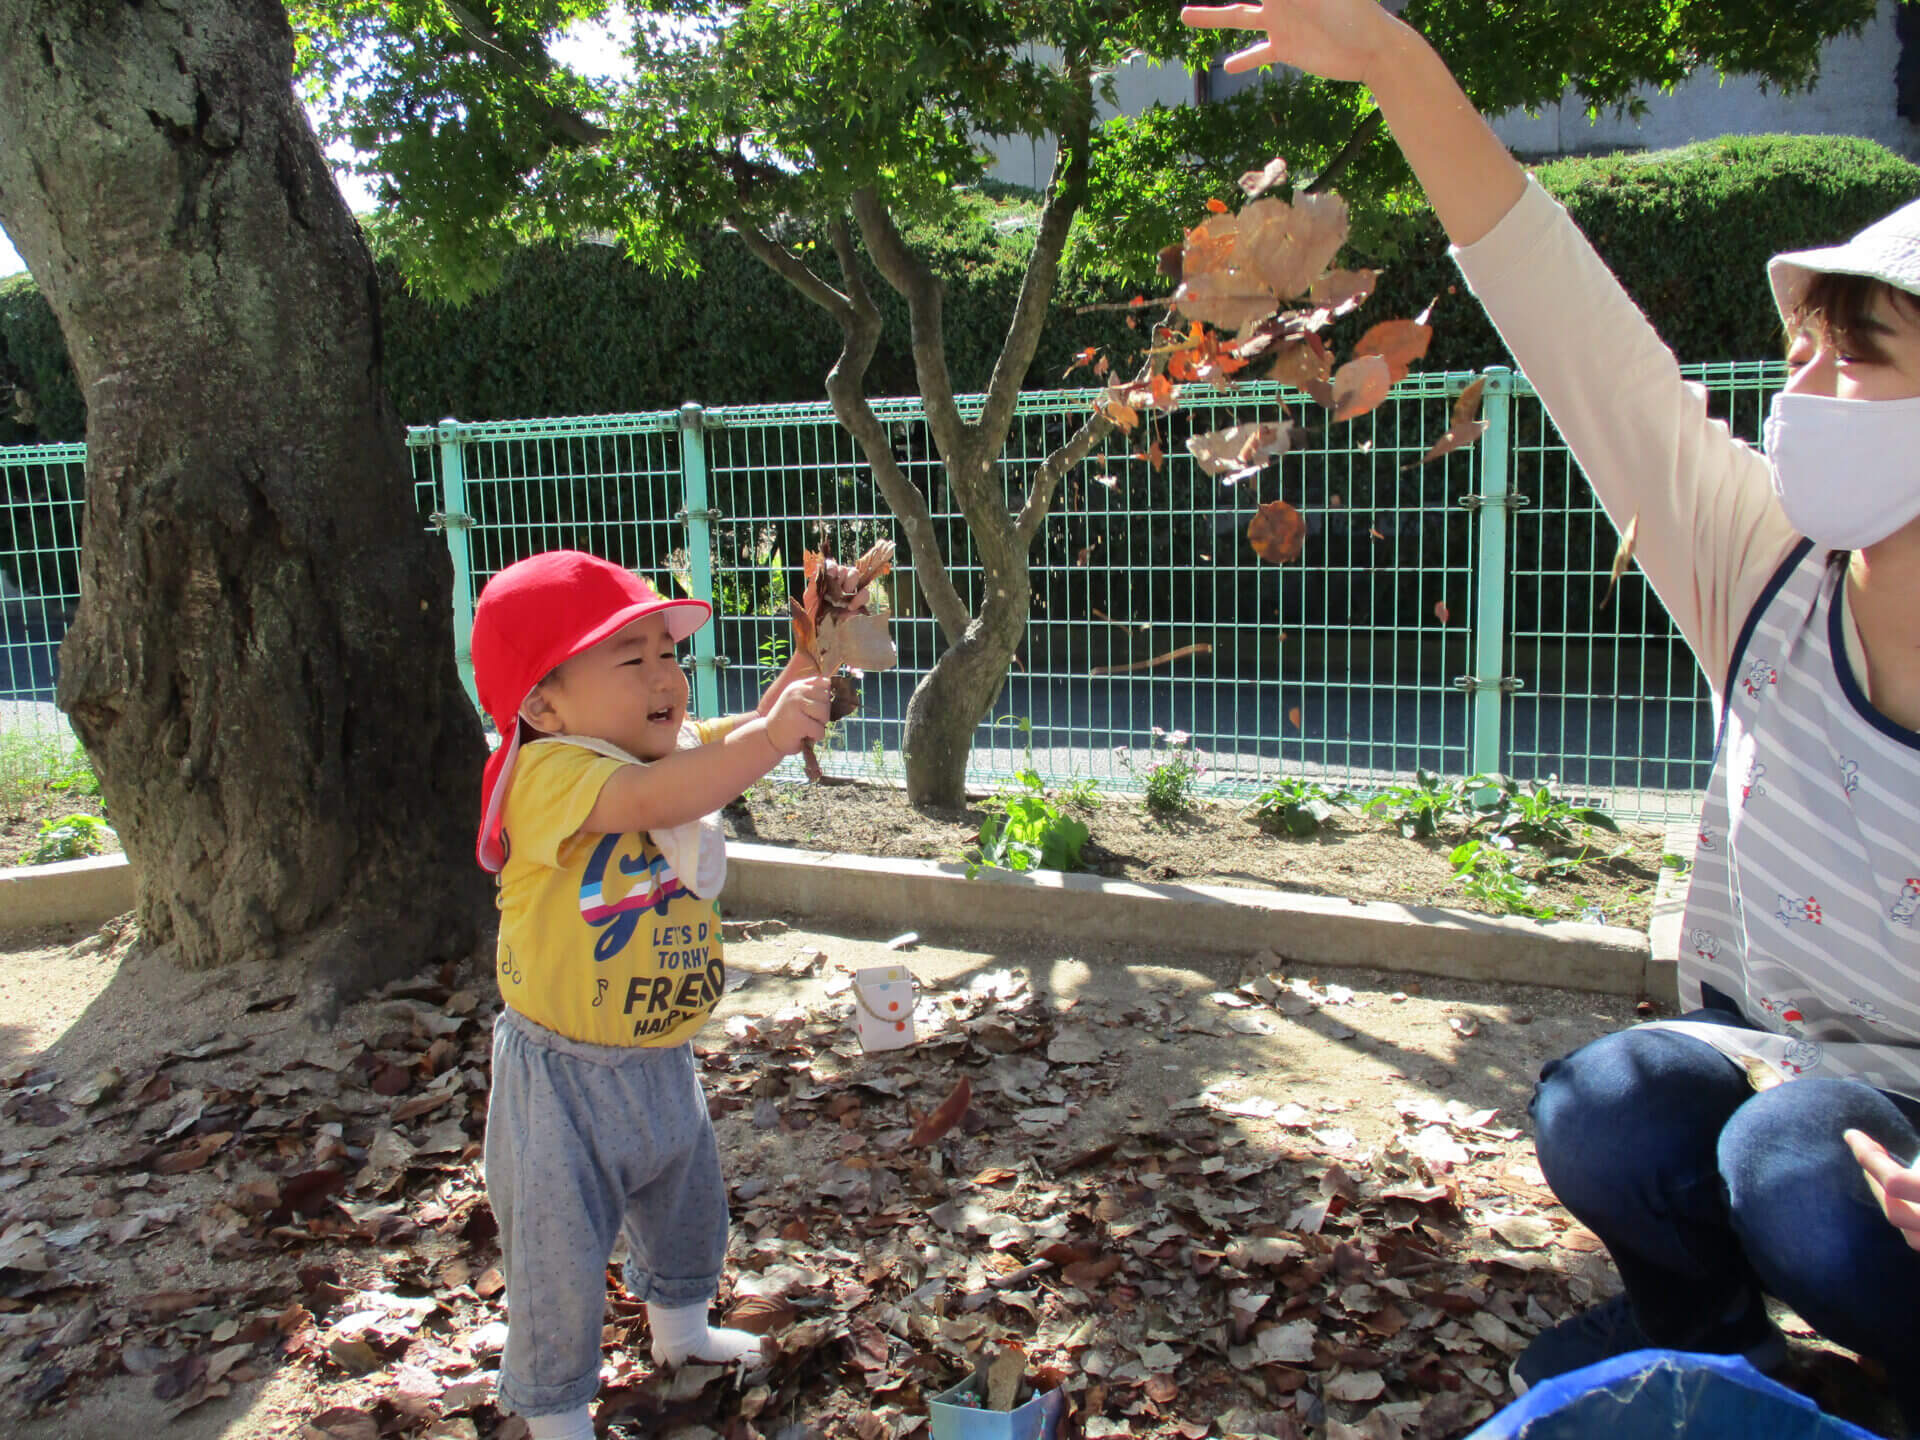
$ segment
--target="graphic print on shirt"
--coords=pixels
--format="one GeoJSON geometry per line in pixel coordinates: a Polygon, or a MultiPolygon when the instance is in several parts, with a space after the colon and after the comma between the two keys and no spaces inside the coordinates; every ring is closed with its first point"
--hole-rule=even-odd
{"type": "Polygon", "coordinates": [[[1884,1012],[1871,1002],[1856,998],[1849,998],[1846,1003],[1862,1019],[1870,1025],[1885,1025],[1887,1017],[1884,1012]]]}
{"type": "Polygon", "coordinates": [[[1758,698],[1764,686],[1777,685],[1778,677],[1776,669],[1763,658],[1755,657],[1749,663],[1746,675],[1741,682],[1742,686],[1749,698],[1758,698]]]}
{"type": "Polygon", "coordinates": [[[1766,765],[1754,759],[1750,759],[1746,777],[1742,787],[1742,801],[1746,802],[1757,795],[1764,797],[1767,789],[1761,782],[1767,770],[1766,765]]]}
{"type": "Polygon", "coordinates": [[[1890,907],[1889,918],[1892,923],[1914,928],[1920,917],[1920,878],[1908,878],[1890,907]]]}
{"type": "Polygon", "coordinates": [[[1787,1048],[1781,1063],[1782,1068],[1797,1076],[1817,1068],[1824,1050],[1819,1044],[1803,1040],[1797,1040],[1787,1048]]]}
{"type": "Polygon", "coordinates": [[[1688,932],[1687,940],[1695,955],[1704,961],[1711,963],[1718,958],[1721,948],[1720,938],[1711,932],[1701,929],[1695,929],[1688,932]]]}
{"type": "Polygon", "coordinates": [[[1760,1000],[1760,1007],[1764,1012],[1778,1021],[1783,1032],[1797,1037],[1805,1017],[1802,1011],[1793,1002],[1775,997],[1767,997],[1760,1000]]]}
{"type": "Polygon", "coordinates": [[[1704,850],[1711,851],[1717,849],[1717,839],[1714,831],[1711,826],[1702,824],[1697,835],[1697,842],[1699,847],[1704,850]]]}
{"type": "Polygon", "coordinates": [[[1798,921],[1818,926],[1823,923],[1821,905],[1816,897],[1795,898],[1779,893],[1775,918],[1790,927],[1798,921]]]}
{"type": "Polygon", "coordinates": [[[1858,762],[1842,756],[1839,760],[1840,783],[1844,793],[1851,796],[1857,793],[1860,784],[1858,762]]]}
{"type": "Polygon", "coordinates": [[[595,961],[606,962],[619,954],[632,938],[645,911],[664,917],[672,900],[689,893],[661,854],[648,861],[639,837],[633,837],[634,854],[615,857],[615,852],[628,837],[609,833],[601,837],[584,869],[579,896],[580,913],[589,925],[603,930],[594,948],[595,961]],[[622,883],[627,880],[637,881],[630,888],[622,883]]]}

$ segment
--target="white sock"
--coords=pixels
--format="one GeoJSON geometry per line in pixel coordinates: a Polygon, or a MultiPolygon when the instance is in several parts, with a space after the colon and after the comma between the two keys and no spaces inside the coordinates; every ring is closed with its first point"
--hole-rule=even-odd
{"type": "Polygon", "coordinates": [[[526,1418],[531,1440],[595,1440],[590,1408],[585,1404],[575,1409],[561,1413],[526,1418]]]}
{"type": "Polygon", "coordinates": [[[651,1354],[657,1364],[676,1367],[690,1360],[708,1364],[729,1364],[744,1358],[758,1358],[762,1353],[762,1337],[744,1331],[713,1327],[708,1322],[707,1305],[703,1303],[674,1308],[648,1302],[647,1311],[652,1336],[651,1354]]]}

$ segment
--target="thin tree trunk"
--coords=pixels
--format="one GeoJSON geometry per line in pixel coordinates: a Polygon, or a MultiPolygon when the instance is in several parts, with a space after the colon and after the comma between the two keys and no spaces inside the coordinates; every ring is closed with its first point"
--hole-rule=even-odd
{"type": "Polygon", "coordinates": [[[471,951],[487,908],[484,882],[471,857],[482,741],[452,662],[449,559],[416,514],[402,432],[385,399],[374,266],[291,89],[292,38],[279,0],[15,0],[0,10],[0,214],[60,322],[88,403],[88,487],[79,612],[63,648],[59,698],[96,764],[106,804],[137,873],[142,928],[191,967],[272,956],[312,969],[335,997],[373,979],[471,951]]]}
{"type": "Polygon", "coordinates": [[[959,641],[946,648],[914,689],[907,706],[904,744],[908,799],[912,804],[956,808],[964,803],[967,765],[975,733],[1003,687],[1011,659],[1024,636],[1030,603],[1030,581],[1024,561],[1017,561],[1010,572],[990,565],[985,574],[986,598],[959,641]]]}

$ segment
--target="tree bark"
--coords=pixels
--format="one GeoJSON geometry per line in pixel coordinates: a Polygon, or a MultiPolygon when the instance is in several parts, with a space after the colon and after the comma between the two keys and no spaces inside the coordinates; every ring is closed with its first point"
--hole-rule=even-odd
{"type": "Polygon", "coordinates": [[[143,931],[190,967],[272,956],[320,977],[323,1001],[473,947],[486,911],[486,885],[471,856],[483,741],[453,665],[449,558],[417,515],[403,433],[384,392],[377,290],[372,262],[291,88],[293,41],[280,0],[13,0],[0,11],[0,214],[60,322],[88,403],[88,486],[79,611],[62,649],[58,696],[97,767],[104,799],[136,871],[143,931]]]}

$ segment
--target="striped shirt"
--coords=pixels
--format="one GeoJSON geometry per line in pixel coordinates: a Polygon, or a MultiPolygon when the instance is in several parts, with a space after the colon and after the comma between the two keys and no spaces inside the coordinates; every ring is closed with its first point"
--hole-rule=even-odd
{"type": "Polygon", "coordinates": [[[1837,638],[1845,597],[1845,559],[1802,541],[1789,555],[1756,605],[1730,666],[1720,745],[1704,805],[1682,933],[1680,996],[1687,1007],[1731,1006],[1765,1030],[1676,1022],[1739,1061],[1762,1060],[1780,1079],[1814,1073],[1859,1078],[1883,1089],[1920,1099],[1920,803],[1920,735],[1873,711],[1837,638]]]}

